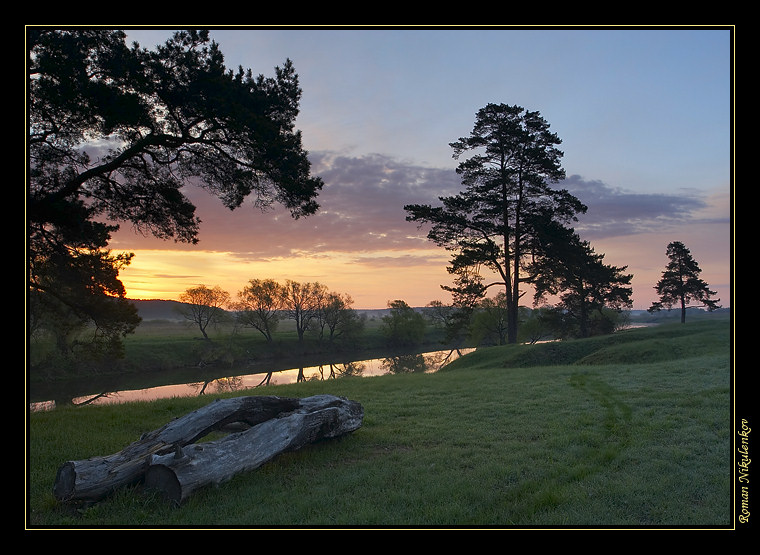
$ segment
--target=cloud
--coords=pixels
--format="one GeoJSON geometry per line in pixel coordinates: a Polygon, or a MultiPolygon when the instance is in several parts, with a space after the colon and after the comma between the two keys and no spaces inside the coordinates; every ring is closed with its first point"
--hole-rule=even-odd
{"type": "MultiPolygon", "coordinates": [[[[357,262],[377,264],[379,259],[369,256],[381,250],[389,263],[395,257],[400,265],[408,266],[410,252],[431,250],[431,245],[425,238],[425,232],[407,220],[403,205],[415,203],[439,204],[438,197],[454,195],[462,189],[458,174],[452,170],[425,167],[379,154],[355,156],[332,152],[320,152],[311,154],[313,174],[323,178],[325,185],[319,197],[320,208],[317,214],[295,220],[285,209],[278,207],[262,212],[248,203],[231,212],[217,198],[197,188],[188,188],[187,195],[195,205],[202,222],[197,246],[182,245],[134,235],[126,228],[115,235],[114,248],[140,248],[198,250],[229,253],[245,261],[271,261],[298,256],[316,258],[328,253],[353,253],[357,262]],[[397,256],[385,251],[397,251],[397,256]]],[[[578,175],[572,175],[556,186],[566,188],[588,206],[588,212],[580,216],[575,228],[583,239],[592,240],[672,230],[687,223],[729,222],[728,203],[718,213],[713,207],[716,201],[697,191],[661,194],[629,192],[596,180],[587,180],[578,175]]]]}
{"type": "MultiPolygon", "coordinates": [[[[585,239],[590,240],[673,230],[687,223],[694,223],[698,220],[710,223],[699,216],[709,209],[713,200],[705,197],[705,192],[684,190],[681,194],[669,193],[637,193],[614,187],[597,180],[584,180],[580,175],[572,175],[558,185],[567,190],[589,207],[587,213],[579,216],[579,221],[575,226],[576,230],[585,239]]],[[[729,219],[728,212],[711,218],[713,222],[727,223],[729,219]]]]}
{"type": "Polygon", "coordinates": [[[126,227],[115,235],[114,248],[165,248],[229,252],[248,260],[269,260],[298,255],[315,257],[325,252],[370,253],[380,250],[412,250],[430,247],[419,239],[423,234],[414,223],[406,222],[405,204],[435,201],[438,196],[456,193],[459,179],[453,170],[433,169],[411,164],[375,154],[353,157],[332,153],[312,154],[312,173],[321,177],[325,185],[318,199],[321,209],[314,215],[294,220],[284,208],[276,207],[263,212],[248,203],[233,211],[226,208],[213,196],[197,188],[188,188],[186,194],[195,205],[201,221],[198,246],[181,245],[133,235],[126,227]]]}
{"type": "Polygon", "coordinates": [[[423,256],[416,254],[400,254],[395,256],[379,255],[366,256],[355,258],[351,260],[351,264],[360,264],[367,267],[374,268],[385,268],[389,267],[400,268],[429,267],[432,265],[438,265],[442,267],[448,264],[448,258],[443,250],[441,257],[423,256]]]}
{"type": "MultiPolygon", "coordinates": [[[[123,275],[131,279],[130,294],[152,296],[147,282],[167,275],[159,293],[164,299],[197,283],[220,284],[234,292],[253,275],[323,282],[340,291],[350,292],[362,307],[381,306],[387,298],[408,298],[422,304],[440,295],[440,285],[452,281],[446,271],[450,253],[426,240],[426,230],[407,220],[403,205],[417,203],[439,205],[439,197],[457,194],[463,187],[455,170],[433,169],[379,154],[356,156],[334,152],[311,153],[313,174],[322,177],[326,185],[319,197],[321,208],[315,215],[295,220],[281,207],[262,212],[249,204],[230,212],[217,198],[195,187],[186,191],[202,220],[198,245],[181,245],[131,233],[127,225],[113,237],[112,249],[138,251],[137,259],[123,275]],[[179,276],[170,285],[168,276],[179,276]]],[[[606,254],[605,263],[628,267],[635,275],[637,308],[651,302],[653,285],[664,266],[665,247],[670,240],[681,240],[691,248],[705,272],[705,277],[711,285],[728,283],[730,242],[730,188],[726,186],[710,191],[685,190],[662,194],[633,192],[573,174],[556,187],[566,188],[589,207],[574,227],[585,241],[589,239],[597,252],[606,254]]],[[[727,299],[731,290],[721,286],[720,296],[727,299]]]]}

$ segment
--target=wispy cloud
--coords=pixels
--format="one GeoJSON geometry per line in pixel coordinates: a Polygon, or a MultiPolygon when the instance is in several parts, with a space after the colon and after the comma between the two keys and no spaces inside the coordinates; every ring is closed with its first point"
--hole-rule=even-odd
{"type": "Polygon", "coordinates": [[[421,244],[416,225],[406,221],[404,205],[413,202],[435,202],[438,196],[456,193],[458,179],[454,171],[428,168],[409,164],[379,155],[352,157],[328,153],[312,154],[313,174],[323,178],[325,185],[319,197],[320,209],[315,215],[295,220],[284,209],[274,208],[263,213],[249,204],[232,211],[225,209],[216,198],[198,189],[188,189],[187,195],[196,206],[198,215],[202,220],[198,247],[169,244],[152,239],[132,236],[127,229],[118,233],[116,243],[138,245],[142,248],[160,248],[199,249],[210,251],[235,252],[238,256],[261,260],[299,255],[315,256],[324,252],[369,253],[379,250],[403,250],[420,248],[421,244]]]}
{"type": "MultiPolygon", "coordinates": [[[[584,180],[581,176],[571,175],[560,184],[588,206],[587,213],[579,216],[579,221],[575,228],[583,238],[590,240],[655,232],[666,232],[686,224],[701,223],[709,223],[704,217],[705,211],[709,209],[713,201],[704,192],[696,190],[684,190],[679,193],[640,193],[624,190],[596,180],[584,180]]],[[[713,222],[729,223],[730,217],[727,209],[725,214],[713,215],[708,219],[713,222]]]]}
{"type": "MultiPolygon", "coordinates": [[[[404,205],[412,203],[439,204],[439,197],[456,194],[463,188],[455,171],[429,168],[381,155],[352,156],[333,152],[311,153],[314,174],[323,178],[325,186],[319,198],[321,207],[317,214],[296,220],[279,207],[263,213],[248,204],[232,212],[222,206],[219,200],[199,189],[187,189],[202,221],[198,246],[181,245],[134,235],[127,227],[115,235],[113,249],[140,251],[126,275],[142,281],[168,276],[185,279],[163,289],[169,297],[172,286],[179,292],[196,283],[222,283],[233,292],[250,277],[259,276],[325,281],[338,289],[348,291],[365,306],[384,306],[385,296],[414,298],[423,303],[440,295],[440,285],[451,283],[446,270],[450,253],[426,240],[426,230],[407,220],[404,205]],[[168,249],[183,252],[185,257],[167,254],[168,249]]],[[[635,275],[637,295],[652,296],[651,289],[664,265],[665,247],[670,240],[684,240],[699,258],[709,282],[728,283],[729,269],[726,259],[730,230],[730,188],[717,186],[713,195],[691,189],[659,194],[633,192],[599,181],[572,175],[556,186],[566,188],[588,206],[588,212],[580,217],[574,229],[612,264],[627,265],[635,275]]],[[[648,306],[649,299],[637,303],[648,306]]]]}
{"type": "MultiPolygon", "coordinates": [[[[198,247],[169,244],[154,239],[129,236],[127,230],[119,232],[116,244],[137,245],[141,248],[174,248],[224,252],[249,260],[270,260],[296,256],[316,257],[325,252],[369,254],[379,251],[411,251],[431,248],[424,240],[425,232],[407,220],[403,205],[413,203],[439,204],[439,196],[455,195],[462,187],[454,170],[428,168],[379,155],[351,156],[332,153],[312,153],[313,173],[323,178],[325,186],[319,198],[320,210],[315,215],[295,220],[283,209],[276,208],[263,213],[248,204],[232,212],[211,195],[195,189],[188,190],[188,195],[197,207],[202,222],[198,247]]],[[[706,214],[711,202],[704,193],[697,191],[655,194],[626,191],[597,180],[587,180],[573,174],[556,186],[566,188],[588,206],[588,212],[580,217],[575,227],[584,239],[591,240],[668,230],[699,219],[728,222],[729,214],[706,214]]],[[[356,261],[368,262],[359,256],[356,261]]],[[[400,257],[399,263],[409,264],[400,257]]]]}

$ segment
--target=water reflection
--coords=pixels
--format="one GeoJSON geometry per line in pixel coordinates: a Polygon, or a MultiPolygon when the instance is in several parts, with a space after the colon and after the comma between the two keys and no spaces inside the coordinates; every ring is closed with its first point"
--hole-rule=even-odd
{"type": "Polygon", "coordinates": [[[387,368],[389,372],[395,374],[411,372],[423,372],[427,369],[425,357],[419,354],[412,354],[410,355],[406,355],[387,358],[383,360],[383,366],[387,368]]]}
{"type": "MultiPolygon", "coordinates": [[[[327,380],[348,377],[367,377],[414,372],[435,372],[449,362],[475,349],[463,349],[431,352],[341,363],[332,363],[309,367],[302,367],[276,371],[218,378],[212,380],[131,390],[112,392],[102,392],[74,397],[71,402],[76,405],[116,403],[134,401],[150,401],[162,398],[194,396],[241,391],[269,386],[316,380],[327,380]]],[[[30,402],[30,410],[50,410],[56,406],[56,401],[30,402]]]]}

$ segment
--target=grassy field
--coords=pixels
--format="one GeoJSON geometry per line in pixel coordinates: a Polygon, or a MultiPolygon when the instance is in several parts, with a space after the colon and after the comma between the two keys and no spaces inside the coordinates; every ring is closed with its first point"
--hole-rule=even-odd
{"type": "Polygon", "coordinates": [[[281,456],[257,470],[236,477],[221,486],[200,490],[178,508],[134,486],[88,508],[59,505],[51,494],[57,468],[64,462],[117,452],[146,432],[211,401],[211,397],[171,399],[147,403],[61,408],[29,415],[27,527],[298,527],[321,526],[513,527],[582,526],[642,527],[661,526],[722,527],[731,524],[732,498],[730,320],[721,319],[630,330],[604,337],[565,342],[485,348],[460,359],[438,373],[339,379],[271,387],[264,394],[301,397],[328,392],[361,402],[366,414],[362,428],[345,437],[316,444],[281,456]]]}

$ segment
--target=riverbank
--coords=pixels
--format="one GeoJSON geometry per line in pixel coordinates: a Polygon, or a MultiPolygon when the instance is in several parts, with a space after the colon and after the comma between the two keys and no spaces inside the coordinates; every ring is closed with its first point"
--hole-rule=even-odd
{"type": "Polygon", "coordinates": [[[120,386],[138,387],[141,382],[147,387],[182,381],[202,381],[236,374],[263,373],[300,367],[423,352],[445,348],[442,330],[429,325],[424,337],[413,345],[397,346],[388,345],[378,316],[366,319],[361,333],[348,340],[324,341],[309,333],[301,342],[291,322],[283,321],[270,343],[257,331],[250,328],[239,328],[231,324],[220,325],[208,331],[209,340],[202,339],[199,331],[187,322],[179,320],[159,319],[144,320],[134,333],[124,338],[124,358],[101,362],[83,361],[72,367],[52,356],[52,346],[37,340],[30,345],[30,358],[27,378],[31,390],[38,391],[45,386],[58,388],[79,382],[84,384],[97,383],[102,390],[120,386]]]}
{"type": "Polygon", "coordinates": [[[60,406],[151,401],[163,398],[207,395],[236,391],[242,394],[254,394],[254,389],[313,380],[325,380],[349,377],[374,377],[386,374],[413,372],[433,372],[474,349],[466,348],[419,353],[415,352],[390,354],[384,350],[382,358],[363,359],[359,353],[353,353],[354,359],[347,355],[339,361],[326,362],[322,358],[318,364],[308,364],[303,359],[281,360],[266,365],[266,369],[245,368],[252,373],[235,375],[228,372],[217,376],[220,370],[194,369],[164,373],[148,373],[144,376],[137,375],[92,377],[61,381],[36,383],[29,391],[29,407],[31,411],[50,410],[60,406]],[[151,383],[159,385],[145,385],[151,383]]]}
{"type": "MultiPolygon", "coordinates": [[[[210,340],[202,340],[198,330],[185,321],[169,318],[173,306],[166,301],[146,301],[143,307],[145,319],[133,334],[125,338],[125,355],[123,359],[98,363],[86,362],[74,368],[49,364],[40,368],[34,364],[44,350],[44,345],[35,344],[32,349],[32,363],[27,372],[27,395],[31,408],[81,403],[119,391],[133,391],[191,384],[204,394],[209,384],[223,380],[225,387],[234,388],[242,376],[260,375],[263,381],[271,373],[310,368],[329,373],[339,366],[376,359],[390,359],[432,352],[453,347],[444,343],[444,332],[431,324],[420,342],[402,348],[389,346],[382,332],[382,318],[384,311],[364,311],[362,315],[363,329],[352,341],[322,341],[308,334],[304,342],[299,341],[292,323],[283,321],[272,342],[267,342],[257,331],[228,324],[209,330],[210,340]]],[[[630,320],[633,327],[655,325],[672,321],[674,317],[664,313],[657,315],[639,315],[630,320]]],[[[456,348],[471,348],[475,345],[464,344],[456,348]]],[[[711,314],[708,319],[719,317],[711,314]]]]}
{"type": "Polygon", "coordinates": [[[520,345],[486,348],[464,357],[441,372],[305,382],[271,387],[266,394],[297,397],[328,393],[361,402],[365,415],[362,427],[343,439],[323,442],[284,456],[220,486],[200,491],[180,507],[171,507],[137,487],[124,489],[95,506],[73,508],[56,502],[51,494],[57,468],[65,461],[115,453],[148,432],[217,398],[236,394],[74,408],[29,414],[28,524],[32,527],[304,527],[405,526],[436,527],[649,526],[730,527],[732,514],[731,399],[730,322],[716,321],[636,329],[602,338],[530,346],[520,345]],[[524,350],[532,350],[530,366],[509,366],[524,350]]]}

